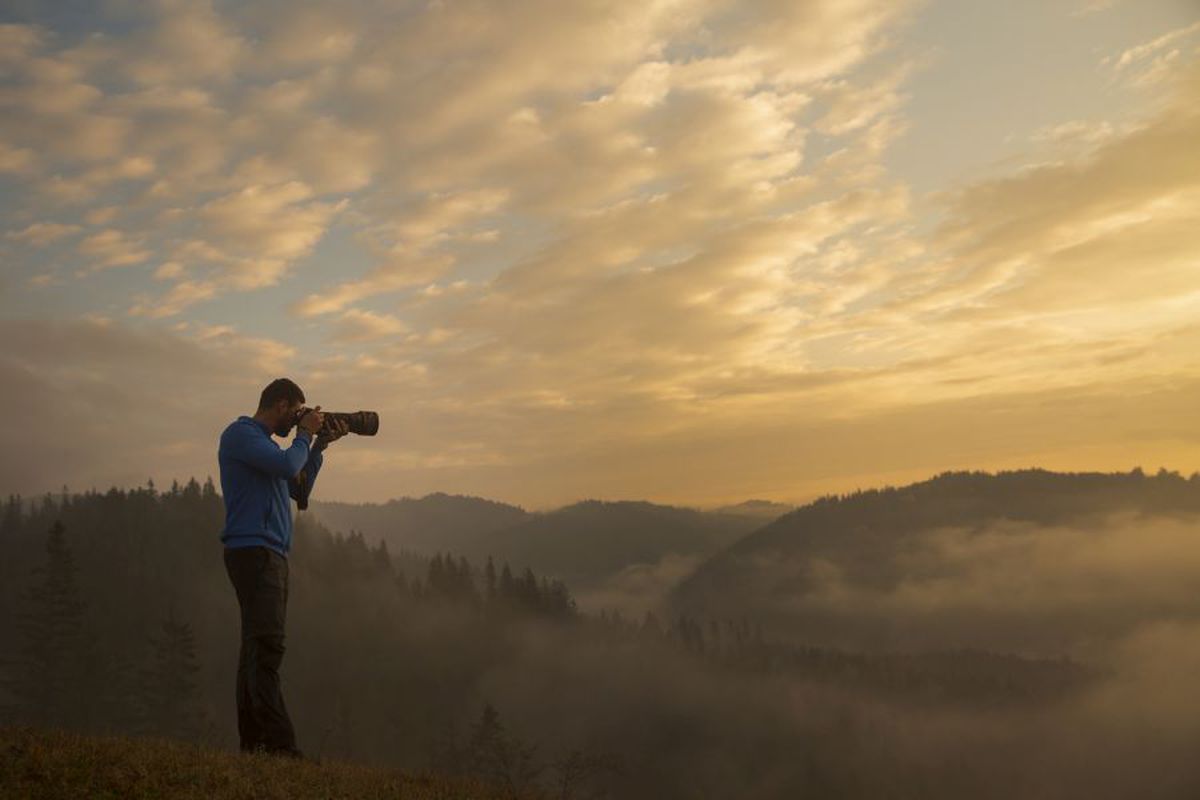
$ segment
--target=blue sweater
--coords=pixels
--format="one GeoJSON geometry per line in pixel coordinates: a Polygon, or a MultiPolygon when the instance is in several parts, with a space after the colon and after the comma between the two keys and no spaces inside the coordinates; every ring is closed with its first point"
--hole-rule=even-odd
{"type": "Polygon", "coordinates": [[[322,464],[323,454],[311,450],[312,434],[299,428],[293,443],[285,451],[272,438],[268,426],[244,414],[228,426],[221,435],[218,453],[221,486],[226,510],[226,522],[220,538],[227,548],[267,546],[287,558],[292,540],[292,517],[289,497],[297,500],[308,495],[322,464]],[[306,469],[307,484],[302,487],[296,478],[301,469],[306,469]]]}

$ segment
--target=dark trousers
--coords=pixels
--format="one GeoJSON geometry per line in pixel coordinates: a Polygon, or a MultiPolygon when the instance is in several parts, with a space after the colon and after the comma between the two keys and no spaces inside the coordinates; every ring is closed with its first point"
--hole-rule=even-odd
{"type": "Polygon", "coordinates": [[[286,607],[288,590],[288,560],[267,547],[255,546],[242,548],[226,548],[224,555],[225,567],[238,597],[241,620],[241,643],[236,685],[237,716],[241,751],[262,750],[298,754],[293,727],[282,695],[279,669],[284,653],[286,607]]]}

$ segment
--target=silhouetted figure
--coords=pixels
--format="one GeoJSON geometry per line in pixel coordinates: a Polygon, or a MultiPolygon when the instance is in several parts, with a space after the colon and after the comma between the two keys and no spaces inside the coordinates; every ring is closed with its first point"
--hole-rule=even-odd
{"type": "Polygon", "coordinates": [[[259,750],[302,758],[282,694],[279,670],[284,652],[286,608],[288,591],[288,559],[293,532],[289,498],[305,501],[321,468],[324,448],[347,432],[344,422],[318,436],[324,420],[319,408],[304,408],[304,394],[296,383],[282,377],[270,383],[262,392],[256,414],[237,418],[221,435],[218,456],[226,519],[221,538],[227,572],[238,596],[241,615],[241,642],[236,687],[240,749],[244,752],[259,750]],[[283,450],[270,438],[272,433],[285,438],[294,426],[298,428],[291,446],[283,450]]]}

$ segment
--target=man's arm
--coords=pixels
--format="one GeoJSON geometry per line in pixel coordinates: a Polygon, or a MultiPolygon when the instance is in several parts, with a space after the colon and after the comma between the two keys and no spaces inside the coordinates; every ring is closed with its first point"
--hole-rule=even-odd
{"type": "Polygon", "coordinates": [[[297,501],[302,509],[307,506],[307,500],[323,462],[323,454],[318,450],[312,450],[306,464],[298,474],[288,479],[289,494],[292,499],[297,501]]]}
{"type": "Polygon", "coordinates": [[[343,420],[336,420],[332,427],[322,427],[316,436],[312,446],[308,462],[295,478],[289,480],[289,494],[296,501],[300,510],[306,510],[312,488],[323,461],[323,451],[333,442],[338,440],[348,432],[348,423],[343,420]]]}
{"type": "Polygon", "coordinates": [[[248,434],[231,437],[227,444],[230,448],[230,456],[272,476],[291,479],[302,469],[309,459],[311,448],[312,433],[300,427],[291,446],[284,450],[268,437],[248,434]]]}

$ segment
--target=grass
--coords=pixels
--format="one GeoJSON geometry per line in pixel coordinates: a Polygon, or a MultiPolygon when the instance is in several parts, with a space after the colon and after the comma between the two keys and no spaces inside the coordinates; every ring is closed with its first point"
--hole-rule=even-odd
{"type": "Polygon", "coordinates": [[[393,800],[511,800],[513,795],[472,780],[426,773],[412,773],[335,761],[315,763],[262,754],[240,754],[167,739],[88,735],[64,730],[0,726],[0,797],[34,800],[82,799],[111,800],[318,800],[387,798],[393,800]]]}

